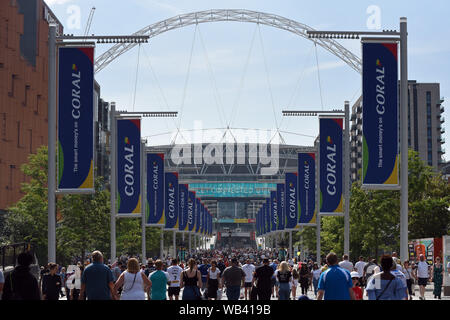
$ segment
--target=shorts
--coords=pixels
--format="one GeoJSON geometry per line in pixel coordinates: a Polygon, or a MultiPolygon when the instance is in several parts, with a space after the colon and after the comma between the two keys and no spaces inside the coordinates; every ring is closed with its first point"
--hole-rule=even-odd
{"type": "Polygon", "coordinates": [[[418,285],[421,286],[426,286],[428,283],[428,278],[418,278],[418,285]]]}
{"type": "Polygon", "coordinates": [[[174,296],[179,296],[180,291],[180,287],[169,287],[168,290],[168,294],[169,296],[176,295],[174,296]]]}
{"type": "Polygon", "coordinates": [[[276,285],[276,278],[272,277],[274,278],[271,278],[271,285],[272,287],[276,285]]]}
{"type": "Polygon", "coordinates": [[[244,287],[248,288],[249,286],[251,289],[252,285],[252,282],[245,282],[244,287]]]}

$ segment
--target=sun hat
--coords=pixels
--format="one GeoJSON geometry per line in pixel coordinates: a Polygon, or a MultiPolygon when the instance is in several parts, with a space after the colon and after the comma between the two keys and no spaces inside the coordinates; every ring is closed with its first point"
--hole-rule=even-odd
{"type": "Polygon", "coordinates": [[[351,278],[359,278],[359,273],[354,271],[352,272],[351,273],[351,278]]]}

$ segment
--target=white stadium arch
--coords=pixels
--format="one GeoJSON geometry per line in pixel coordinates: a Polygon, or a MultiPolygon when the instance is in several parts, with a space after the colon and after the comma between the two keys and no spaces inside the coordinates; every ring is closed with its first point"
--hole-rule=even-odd
{"type": "MultiPolygon", "coordinates": [[[[134,33],[133,35],[144,35],[150,38],[154,37],[165,32],[191,25],[202,23],[234,21],[235,22],[246,22],[260,24],[269,26],[288,31],[314,42],[322,47],[342,60],[357,72],[362,73],[362,63],[360,58],[332,39],[322,38],[324,39],[310,38],[308,36],[307,31],[315,31],[315,29],[296,21],[276,15],[260,12],[241,9],[216,9],[196,12],[179,15],[150,25],[134,33]]],[[[127,51],[133,48],[138,43],[118,43],[95,59],[95,71],[96,73],[102,70],[115,59],[127,51]]]]}

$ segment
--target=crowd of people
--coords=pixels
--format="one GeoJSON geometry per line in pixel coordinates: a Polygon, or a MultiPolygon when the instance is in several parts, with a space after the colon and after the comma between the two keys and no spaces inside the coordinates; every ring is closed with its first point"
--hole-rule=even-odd
{"type": "MultiPolygon", "coordinates": [[[[163,259],[156,257],[143,261],[139,257],[123,256],[113,263],[105,261],[100,251],[94,251],[87,260],[63,268],[52,262],[42,268],[38,281],[28,270],[32,260],[31,254],[23,253],[18,256],[18,264],[6,279],[0,271],[0,292],[3,300],[58,300],[64,297],[68,300],[167,300],[221,300],[225,293],[228,300],[305,300],[314,298],[318,300],[361,300],[365,297],[369,300],[412,300],[415,294],[414,285],[419,285],[419,300],[425,300],[425,289],[430,281],[434,283],[433,297],[440,300],[445,269],[441,262],[441,258],[437,257],[431,266],[422,254],[416,262],[405,261],[401,263],[395,252],[391,255],[384,255],[378,260],[370,258],[366,261],[362,256],[355,264],[350,261],[348,255],[344,255],[340,262],[336,253],[329,253],[324,261],[318,263],[310,259],[302,261],[284,257],[284,250],[264,250],[244,249],[240,250],[199,250],[182,260],[168,256],[163,259]]],[[[450,274],[450,262],[446,271],[450,274]]]]}

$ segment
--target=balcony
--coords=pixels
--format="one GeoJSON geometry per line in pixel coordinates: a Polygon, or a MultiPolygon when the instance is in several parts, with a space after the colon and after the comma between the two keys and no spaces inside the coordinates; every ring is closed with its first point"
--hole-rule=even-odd
{"type": "Polygon", "coordinates": [[[440,137],[436,140],[438,140],[438,143],[443,144],[445,143],[445,138],[441,137],[440,137]]]}
{"type": "Polygon", "coordinates": [[[444,113],[445,109],[444,106],[440,106],[440,113],[444,113]]]}
{"type": "Polygon", "coordinates": [[[438,128],[440,129],[440,133],[443,134],[445,133],[445,128],[444,127],[440,127],[442,128],[438,128]]]}
{"type": "Polygon", "coordinates": [[[444,123],[445,122],[445,118],[444,117],[440,117],[440,123],[444,123]]]}
{"type": "Polygon", "coordinates": [[[356,109],[357,114],[361,114],[362,112],[362,107],[360,106],[359,105],[356,109]]]}
{"type": "Polygon", "coordinates": [[[440,154],[445,154],[445,149],[441,147],[439,147],[438,152],[440,154]]]}

